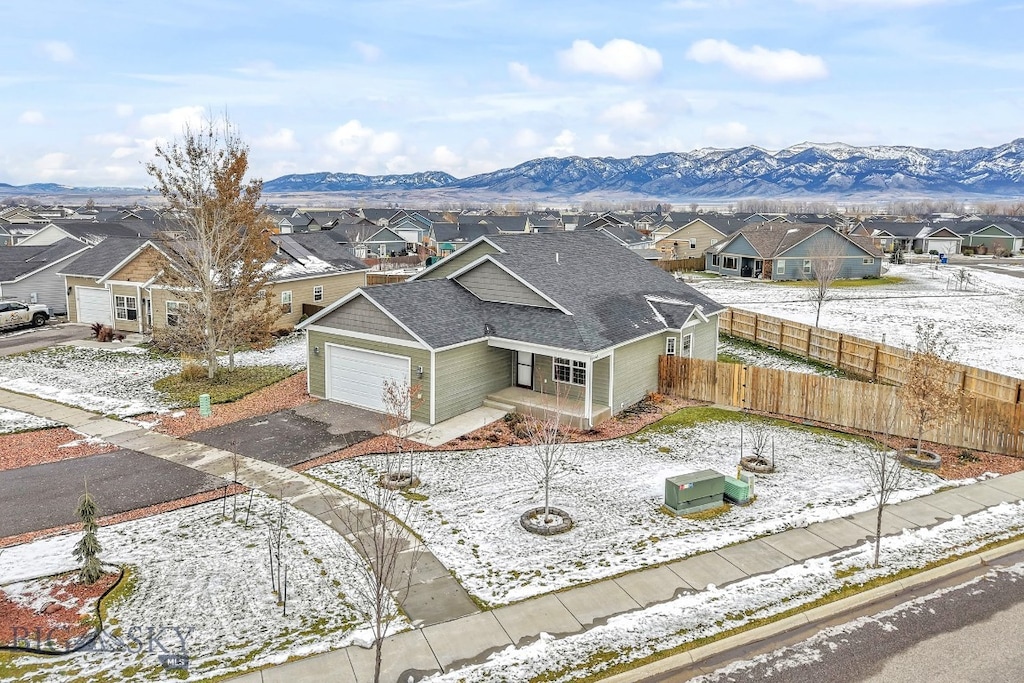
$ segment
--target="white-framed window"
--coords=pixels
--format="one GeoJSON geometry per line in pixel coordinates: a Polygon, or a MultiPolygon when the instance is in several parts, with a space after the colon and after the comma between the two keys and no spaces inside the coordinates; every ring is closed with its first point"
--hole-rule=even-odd
{"type": "Polygon", "coordinates": [[[586,365],[585,361],[571,360],[557,357],[553,359],[553,378],[556,382],[584,386],[586,383],[586,365]]]}
{"type": "Polygon", "coordinates": [[[862,264],[865,265],[871,265],[874,263],[874,259],[871,257],[864,257],[862,260],[862,264]]]}
{"type": "Polygon", "coordinates": [[[289,289],[289,291],[281,291],[281,304],[283,314],[288,314],[292,312],[292,293],[289,289]]]}
{"type": "Polygon", "coordinates": [[[378,245],[378,254],[381,258],[387,256],[387,244],[383,243],[378,245]]]}
{"type": "Polygon", "coordinates": [[[803,270],[804,274],[810,274],[812,271],[812,264],[811,260],[806,260],[806,258],[803,262],[803,270]]]}
{"type": "Polygon", "coordinates": [[[180,320],[180,315],[188,309],[188,305],[186,302],[172,301],[166,301],[166,326],[173,327],[177,326],[180,320]]]}
{"type": "Polygon", "coordinates": [[[313,302],[319,302],[323,300],[323,285],[317,285],[313,287],[313,302]]]}
{"type": "Polygon", "coordinates": [[[714,254],[713,256],[712,254],[712,265],[716,266],[719,265],[720,260],[718,255],[714,254]]]}
{"type": "Polygon", "coordinates": [[[697,248],[697,239],[695,238],[690,238],[689,241],[689,248],[692,250],[697,248]]]}
{"type": "Polygon", "coordinates": [[[138,319],[137,299],[133,296],[127,296],[115,295],[115,318],[119,320],[128,320],[133,321],[138,319]]]}
{"type": "Polygon", "coordinates": [[[666,337],[665,354],[667,356],[675,356],[677,351],[677,347],[676,343],[677,341],[676,337],[666,337]]]}
{"type": "Polygon", "coordinates": [[[775,271],[777,275],[785,275],[786,259],[778,259],[776,263],[776,267],[775,271]]]}
{"type": "Polygon", "coordinates": [[[692,334],[687,334],[682,336],[682,340],[680,356],[684,357],[692,357],[692,334]]]}
{"type": "Polygon", "coordinates": [[[735,257],[728,256],[724,256],[722,259],[722,268],[730,270],[737,270],[737,261],[735,257]]]}

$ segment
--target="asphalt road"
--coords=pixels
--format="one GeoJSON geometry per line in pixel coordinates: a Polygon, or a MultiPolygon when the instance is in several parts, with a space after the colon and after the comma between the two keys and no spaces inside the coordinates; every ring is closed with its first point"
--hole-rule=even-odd
{"type": "Polygon", "coordinates": [[[751,646],[747,652],[730,653],[701,671],[693,668],[649,679],[645,683],[680,683],[684,681],[714,683],[774,680],[790,683],[894,683],[999,682],[1024,681],[1024,556],[1007,558],[1009,566],[992,567],[976,578],[961,577],[949,585],[932,586],[920,592],[920,597],[903,596],[898,604],[883,609],[877,606],[863,616],[851,616],[812,635],[802,633],[751,646]]]}
{"type": "Polygon", "coordinates": [[[39,328],[24,328],[3,332],[0,336],[0,356],[11,355],[48,347],[74,340],[91,338],[91,329],[85,325],[50,322],[39,328]]]}

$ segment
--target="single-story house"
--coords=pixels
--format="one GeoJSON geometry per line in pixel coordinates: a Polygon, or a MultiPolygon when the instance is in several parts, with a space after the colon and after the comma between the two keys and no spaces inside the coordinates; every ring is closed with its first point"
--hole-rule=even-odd
{"type": "Polygon", "coordinates": [[[924,253],[953,254],[959,253],[963,238],[949,227],[925,223],[888,222],[884,223],[871,221],[864,224],[865,229],[869,230],[873,242],[884,251],[889,252],[895,251],[924,253]]]}
{"type": "Polygon", "coordinates": [[[530,412],[540,399],[573,404],[573,422],[587,428],[641,400],[658,387],[658,358],[664,354],[716,359],[718,315],[725,308],[594,229],[566,232],[484,235],[405,282],[358,289],[297,326],[307,331],[309,393],[314,396],[381,411],[382,391],[388,379],[414,386],[417,399],[410,418],[431,426],[487,403],[530,412]]]}
{"type": "Polygon", "coordinates": [[[724,275],[775,280],[797,280],[814,278],[814,260],[833,254],[842,262],[838,278],[845,279],[881,276],[883,254],[868,238],[842,234],[835,227],[819,224],[813,225],[773,222],[743,228],[729,238],[711,248],[706,255],[706,270],[724,275]]]}
{"type": "Polygon", "coordinates": [[[982,221],[965,221],[949,227],[962,237],[961,250],[970,250],[975,253],[998,254],[1010,255],[1024,252],[1024,223],[1016,223],[1009,221],[992,222],[982,221]]]}
{"type": "MultiPolygon", "coordinates": [[[[155,240],[109,238],[94,246],[60,269],[65,281],[68,317],[70,321],[88,323],[99,322],[112,325],[116,330],[145,333],[173,324],[180,301],[172,289],[161,283],[161,264],[174,263],[176,256],[168,244],[155,240]]],[[[276,324],[280,327],[289,327],[364,284],[368,266],[322,231],[309,233],[271,236],[279,250],[274,258],[279,265],[267,294],[280,300],[282,313],[276,324]]]]}
{"type": "Polygon", "coordinates": [[[737,218],[717,217],[698,218],[673,228],[669,226],[661,226],[653,234],[655,238],[653,246],[665,259],[678,259],[702,257],[707,250],[747,224],[737,218]]]}
{"type": "Polygon", "coordinates": [[[37,303],[47,305],[58,315],[65,315],[67,310],[64,278],[57,273],[63,264],[89,248],[86,244],[70,238],[65,238],[53,244],[44,246],[11,246],[0,249],[0,297],[17,299],[26,303],[37,303]]]}

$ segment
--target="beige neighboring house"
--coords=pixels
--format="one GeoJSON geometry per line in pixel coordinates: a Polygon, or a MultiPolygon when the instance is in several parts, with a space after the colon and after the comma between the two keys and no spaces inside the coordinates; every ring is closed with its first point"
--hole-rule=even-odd
{"type": "Polygon", "coordinates": [[[676,229],[662,226],[651,235],[655,241],[653,246],[659,253],[663,259],[681,259],[702,257],[707,250],[746,225],[743,221],[733,218],[710,217],[694,219],[676,229]]]}
{"type": "MultiPolygon", "coordinates": [[[[180,302],[174,291],[160,283],[161,264],[175,260],[162,243],[153,240],[109,238],[97,244],[62,269],[67,291],[68,320],[72,322],[107,324],[122,332],[148,333],[175,323],[180,302]]],[[[276,324],[282,328],[293,327],[301,320],[365,284],[368,267],[347,248],[338,244],[326,234],[316,232],[300,235],[274,235],[272,239],[279,248],[274,260],[280,265],[267,294],[281,303],[282,313],[276,324]]]]}

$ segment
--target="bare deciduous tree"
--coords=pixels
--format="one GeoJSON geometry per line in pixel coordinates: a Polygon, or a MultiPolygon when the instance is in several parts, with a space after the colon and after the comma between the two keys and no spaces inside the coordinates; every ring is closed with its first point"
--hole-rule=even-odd
{"type": "Polygon", "coordinates": [[[891,436],[897,413],[897,402],[893,400],[880,405],[872,406],[872,422],[876,427],[871,440],[864,442],[859,451],[860,465],[876,503],[876,519],[874,537],[875,546],[873,566],[878,567],[880,560],[880,541],[883,511],[894,493],[902,488],[905,469],[896,452],[885,443],[886,439],[891,436]]]}
{"type": "Polygon", "coordinates": [[[829,235],[828,239],[820,238],[810,251],[811,273],[815,283],[811,296],[812,301],[816,304],[816,316],[814,326],[819,327],[821,311],[824,303],[831,298],[830,291],[834,282],[838,279],[844,264],[844,251],[840,237],[829,235]]]}
{"type": "Polygon", "coordinates": [[[380,414],[381,431],[384,438],[386,456],[384,477],[389,485],[394,485],[400,488],[407,488],[418,484],[418,475],[415,469],[414,454],[412,450],[404,451],[403,446],[413,426],[411,419],[412,413],[422,402],[422,385],[388,378],[384,381],[381,395],[383,408],[380,414]],[[408,467],[404,467],[406,455],[408,459],[408,467]]]}
{"type": "Polygon", "coordinates": [[[921,454],[923,435],[926,430],[955,416],[961,408],[962,389],[957,381],[958,368],[953,359],[956,353],[956,346],[936,328],[934,322],[930,321],[916,325],[917,344],[912,350],[904,377],[904,384],[899,387],[898,395],[902,410],[910,416],[917,428],[917,456],[921,454]]]}
{"type": "Polygon", "coordinates": [[[544,522],[548,524],[551,520],[550,492],[552,483],[575,471],[580,459],[580,451],[569,442],[568,426],[565,422],[564,410],[567,399],[565,390],[559,388],[554,395],[555,401],[553,408],[544,411],[540,417],[526,416],[523,430],[529,445],[523,464],[524,472],[536,481],[543,491],[544,522]]]}
{"type": "Polygon", "coordinates": [[[156,159],[145,166],[178,226],[176,239],[165,239],[159,281],[173,292],[178,303],[173,324],[161,329],[168,344],[205,358],[209,378],[216,376],[218,349],[229,349],[269,331],[267,321],[280,317],[280,307],[266,294],[275,271],[271,261],[276,249],[270,239],[273,223],[259,205],[263,181],[244,179],[248,168],[248,149],[226,118],[217,122],[211,119],[197,127],[187,127],[180,140],[156,147],[156,159]]]}

